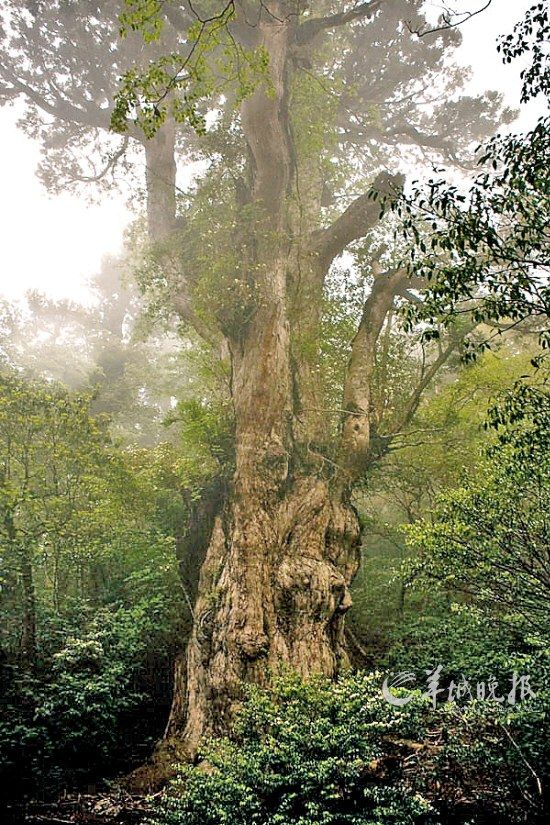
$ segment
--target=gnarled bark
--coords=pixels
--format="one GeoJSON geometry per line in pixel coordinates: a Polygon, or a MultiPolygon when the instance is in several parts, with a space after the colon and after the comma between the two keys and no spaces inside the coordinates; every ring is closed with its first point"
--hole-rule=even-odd
{"type": "Polygon", "coordinates": [[[294,169],[287,110],[288,90],[288,54],[295,20],[273,10],[259,25],[259,36],[270,57],[271,89],[260,87],[242,104],[242,124],[253,162],[252,198],[256,209],[252,262],[257,290],[254,314],[248,324],[231,337],[232,390],[236,427],[236,468],[231,493],[223,513],[217,517],[201,574],[192,635],[188,648],[186,672],[187,693],[184,729],[181,714],[173,714],[168,736],[182,738],[192,752],[203,735],[223,731],[241,697],[243,681],[264,684],[283,664],[305,675],[320,673],[331,676],[347,661],[343,631],[343,616],[350,605],[349,586],[358,566],[359,528],[356,512],[342,494],[334,495],[326,479],[309,473],[300,465],[295,448],[296,425],[292,376],[288,302],[295,258],[290,242],[289,214],[286,200],[294,169]]]}
{"type": "MultiPolygon", "coordinates": [[[[284,664],[305,676],[315,673],[333,676],[347,661],[343,631],[343,617],[351,602],[348,589],[359,564],[359,525],[355,511],[348,503],[333,500],[326,481],[305,477],[293,479],[290,491],[283,495],[249,496],[245,490],[236,491],[225,518],[218,517],[201,575],[194,627],[188,651],[187,666],[187,716],[183,737],[192,753],[203,735],[223,733],[241,697],[243,681],[265,684],[284,664]]],[[[181,735],[182,731],[173,726],[168,735],[181,735]]]]}

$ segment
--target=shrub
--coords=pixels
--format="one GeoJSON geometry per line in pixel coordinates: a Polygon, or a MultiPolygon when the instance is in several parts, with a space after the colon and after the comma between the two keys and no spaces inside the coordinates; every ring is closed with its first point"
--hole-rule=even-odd
{"type": "Polygon", "coordinates": [[[0,700],[0,775],[2,792],[12,797],[31,792],[54,793],[63,787],[99,778],[125,765],[134,742],[153,744],[153,737],[160,734],[147,716],[152,699],[144,689],[148,685],[145,671],[156,644],[161,648],[170,629],[169,606],[159,597],[150,597],[130,608],[99,609],[70,633],[67,623],[62,630],[67,634],[59,649],[52,654],[49,664],[31,675],[14,666],[4,666],[0,675],[3,691],[0,700]]]}
{"type": "Polygon", "coordinates": [[[290,674],[279,677],[269,689],[250,688],[229,737],[206,742],[197,764],[180,766],[178,777],[165,794],[154,825],[362,825],[413,825],[498,822],[502,824],[543,821],[544,813],[537,780],[548,760],[548,748],[544,722],[548,696],[542,692],[536,699],[514,707],[474,701],[463,707],[448,702],[434,710],[418,690],[407,704],[398,708],[386,702],[381,693],[382,675],[358,673],[332,682],[318,678],[305,682],[290,674]]]}
{"type": "Polygon", "coordinates": [[[403,711],[386,704],[380,690],[381,676],[360,674],[341,679],[333,684],[320,678],[305,682],[292,675],[280,676],[269,690],[251,688],[230,737],[207,742],[198,766],[182,766],[178,779],[166,795],[158,821],[168,825],[204,825],[228,823],[232,825],[328,825],[332,823],[362,825],[385,823],[398,825],[431,821],[431,806],[421,795],[406,788],[396,766],[395,754],[400,748],[399,741],[422,734],[422,716],[426,703],[417,696],[403,711]]]}

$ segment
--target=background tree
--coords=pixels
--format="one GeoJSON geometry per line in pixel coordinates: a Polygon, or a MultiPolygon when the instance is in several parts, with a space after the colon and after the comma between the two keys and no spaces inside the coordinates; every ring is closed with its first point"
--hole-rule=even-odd
{"type": "Polygon", "coordinates": [[[546,382],[539,377],[535,385],[521,385],[508,397],[508,415],[504,414],[502,406],[493,412],[493,419],[499,430],[499,441],[490,449],[482,476],[439,498],[430,522],[423,521],[411,528],[410,535],[414,545],[422,550],[419,566],[423,576],[447,582],[453,590],[462,590],[485,610],[511,621],[525,624],[525,633],[546,642],[548,635],[547,607],[550,569],[548,525],[548,424],[549,406],[546,382]],[[521,399],[521,413],[518,419],[518,400],[521,399]]]}
{"type": "Polygon", "coordinates": [[[144,748],[161,735],[170,703],[174,647],[190,618],[182,600],[172,528],[184,519],[184,507],[173,480],[175,457],[166,451],[121,450],[112,444],[104,421],[90,416],[90,396],[70,393],[55,383],[29,380],[4,368],[0,378],[0,725],[1,801],[37,791],[49,792],[104,772],[142,760],[144,748]]]}
{"type": "MultiPolygon", "coordinates": [[[[156,44],[145,44],[138,34],[119,39],[119,16],[126,7],[124,0],[99,0],[93,3],[35,0],[20,2],[3,0],[0,5],[2,49],[6,57],[2,63],[0,97],[4,102],[19,100],[25,104],[19,125],[32,137],[39,140],[43,148],[43,162],[38,172],[45,184],[55,191],[67,187],[85,187],[89,194],[91,184],[104,188],[130,178],[145,190],[148,203],[149,227],[153,237],[160,236],[175,219],[175,135],[173,124],[167,123],[151,141],[136,129],[122,139],[110,133],[110,119],[119,77],[132,66],[143,66],[160,53],[156,44]],[[132,176],[137,162],[139,177],[132,176]],[[145,182],[140,179],[145,164],[145,182]]],[[[161,48],[172,42],[175,35],[168,22],[161,48]]],[[[175,10],[172,15],[177,21],[180,16],[175,10]]]]}
{"type": "Polygon", "coordinates": [[[398,648],[398,639],[409,637],[415,621],[434,628],[434,638],[430,641],[437,648],[436,636],[439,628],[445,625],[453,598],[452,589],[439,588],[434,596],[433,585],[415,586],[415,574],[406,560],[415,560],[417,550],[407,545],[405,526],[432,519],[431,513],[439,495],[460,485],[466,476],[482,483],[486,473],[483,451],[494,438],[494,431],[486,426],[488,408],[530,369],[530,360],[538,351],[528,343],[509,340],[497,350],[479,357],[474,363],[451,365],[442,373],[432,392],[425,395],[417,413],[407,428],[389,441],[386,453],[367,476],[363,490],[358,490],[357,501],[364,524],[361,568],[352,586],[353,603],[347,627],[355,662],[362,665],[378,666],[390,647],[398,648]]]}
{"type": "Polygon", "coordinates": [[[60,554],[67,536],[71,534],[73,517],[83,509],[82,495],[86,495],[87,473],[97,459],[101,435],[85,413],[85,402],[71,399],[62,392],[55,399],[56,391],[30,389],[15,377],[2,376],[2,406],[0,423],[2,443],[2,538],[6,548],[5,562],[21,589],[22,618],[21,659],[27,670],[35,667],[37,656],[37,617],[34,564],[38,552],[51,552],[54,557],[54,600],[60,597],[59,590],[63,585],[57,574],[60,554]]]}
{"type": "Polygon", "coordinates": [[[130,251],[119,258],[104,260],[101,270],[91,281],[92,301],[85,305],[64,301],[54,301],[39,293],[29,293],[21,306],[3,305],[1,309],[4,329],[3,360],[6,365],[24,371],[25,376],[54,381],[72,390],[85,391],[93,395],[91,413],[108,415],[110,434],[126,443],[153,446],[163,441],[175,441],[174,429],[164,425],[167,416],[173,412],[177,400],[192,400],[202,392],[205,400],[216,383],[213,374],[209,380],[202,364],[205,354],[198,341],[177,335],[177,329],[153,325],[143,312],[143,303],[135,285],[130,280],[130,251]]]}

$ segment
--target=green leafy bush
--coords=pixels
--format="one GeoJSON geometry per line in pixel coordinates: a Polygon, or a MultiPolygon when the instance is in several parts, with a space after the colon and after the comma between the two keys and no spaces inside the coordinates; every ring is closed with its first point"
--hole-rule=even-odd
{"type": "Polygon", "coordinates": [[[432,591],[432,601],[427,603],[424,615],[415,613],[406,617],[402,623],[393,630],[389,649],[378,665],[393,670],[412,670],[421,674],[440,665],[447,679],[456,679],[464,675],[476,680],[487,680],[491,675],[500,680],[507,678],[513,668],[513,662],[529,655],[533,650],[515,630],[505,625],[488,621],[487,617],[470,606],[437,602],[432,591]]]}
{"type": "MultiPolygon", "coordinates": [[[[381,690],[382,674],[357,673],[332,682],[318,678],[305,682],[290,674],[279,677],[270,689],[248,688],[247,696],[229,737],[207,741],[196,765],[184,765],[165,795],[153,825],[345,825],[405,825],[496,822],[511,823],[543,821],[544,813],[540,790],[545,780],[543,765],[549,761],[544,718],[549,696],[543,691],[537,698],[514,706],[474,701],[464,705],[446,702],[434,709],[420,690],[410,691],[410,701],[399,708],[385,701],[381,690]]],[[[539,657],[539,676],[547,666],[547,659],[539,657]]]]}
{"type": "Polygon", "coordinates": [[[398,771],[394,771],[394,755],[400,739],[420,736],[425,701],[416,696],[404,712],[388,704],[381,695],[379,675],[359,674],[331,683],[320,678],[305,683],[290,675],[280,677],[269,691],[249,687],[247,700],[240,713],[231,737],[208,742],[202,754],[203,760],[198,766],[185,766],[167,795],[158,821],[167,825],[192,824],[270,825],[352,823],[367,825],[378,823],[402,823],[430,822],[430,805],[421,795],[406,788],[398,771]]]}
{"type": "Polygon", "coordinates": [[[547,384],[539,379],[539,387],[519,382],[504,401],[493,409],[490,420],[498,435],[497,443],[487,450],[482,475],[466,479],[462,486],[439,496],[430,518],[424,518],[408,528],[410,545],[419,552],[412,566],[418,582],[426,584],[442,584],[451,592],[462,594],[488,615],[503,621],[523,634],[547,640],[550,627],[548,620],[548,599],[550,595],[548,572],[548,547],[550,543],[550,527],[547,516],[550,506],[550,395],[547,384]]]}
{"type": "MultiPolygon", "coordinates": [[[[0,701],[0,759],[2,784],[8,794],[36,791],[55,792],[64,786],[112,773],[125,762],[136,738],[140,742],[160,734],[151,725],[147,715],[154,698],[148,690],[147,675],[152,650],[165,645],[172,628],[170,621],[170,605],[163,602],[161,597],[154,595],[130,608],[96,610],[84,625],[74,626],[72,636],[66,624],[62,631],[68,634],[59,649],[53,653],[49,665],[32,674],[23,672],[15,666],[4,665],[2,672],[2,697],[0,701]],[[134,738],[135,723],[140,726],[134,738]]],[[[156,681],[161,673],[157,660],[156,681]]],[[[162,707],[162,720],[168,710],[162,707]]]]}

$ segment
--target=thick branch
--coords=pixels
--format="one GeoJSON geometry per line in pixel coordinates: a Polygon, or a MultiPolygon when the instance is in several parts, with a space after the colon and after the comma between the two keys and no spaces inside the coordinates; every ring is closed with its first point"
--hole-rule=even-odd
{"type": "Polygon", "coordinates": [[[343,424],[338,463],[347,472],[340,480],[343,486],[349,486],[363,471],[368,460],[370,444],[371,382],[375,364],[377,343],[386,317],[393,304],[394,298],[407,276],[404,270],[399,269],[392,272],[378,275],[375,280],[370,294],[365,304],[362,317],[353,343],[344,390],[344,404],[347,414],[343,424]]]}
{"type": "Polygon", "coordinates": [[[212,346],[214,350],[220,352],[223,348],[223,338],[218,332],[214,330],[199,316],[193,310],[186,286],[181,286],[178,293],[172,297],[172,304],[177,315],[194,330],[204,341],[212,346]]]}
{"type": "Polygon", "coordinates": [[[372,17],[383,4],[384,0],[369,0],[371,2],[361,3],[346,11],[337,13],[320,18],[313,18],[302,23],[297,32],[297,39],[298,43],[303,44],[310,42],[321,32],[330,29],[338,27],[357,20],[372,17]]]}
{"type": "Polygon", "coordinates": [[[456,159],[456,155],[450,139],[444,136],[423,132],[414,126],[409,124],[402,124],[393,130],[389,130],[384,133],[379,133],[381,138],[390,144],[398,144],[403,141],[415,145],[430,148],[447,154],[451,158],[456,159]]]}
{"type": "Polygon", "coordinates": [[[376,178],[370,190],[353,201],[343,214],[338,217],[330,226],[313,234],[313,251],[318,256],[320,264],[323,268],[328,268],[332,260],[344,250],[351,242],[364,236],[380,219],[381,203],[385,200],[392,200],[398,195],[402,188],[404,181],[403,176],[398,174],[393,175],[382,171],[376,178]]]}
{"type": "Polygon", "coordinates": [[[288,119],[287,64],[289,38],[291,23],[275,25],[271,22],[259,24],[261,43],[269,56],[270,90],[261,85],[243,102],[241,109],[242,128],[253,160],[253,178],[252,197],[275,222],[269,229],[278,230],[277,222],[281,220],[284,200],[287,192],[291,171],[291,153],[288,119]]]}
{"type": "Polygon", "coordinates": [[[164,242],[174,230],[176,214],[176,161],[175,154],[176,138],[175,123],[170,117],[165,122],[158,130],[155,135],[144,143],[146,167],[147,207],[149,238],[154,242],[164,242]]]}

